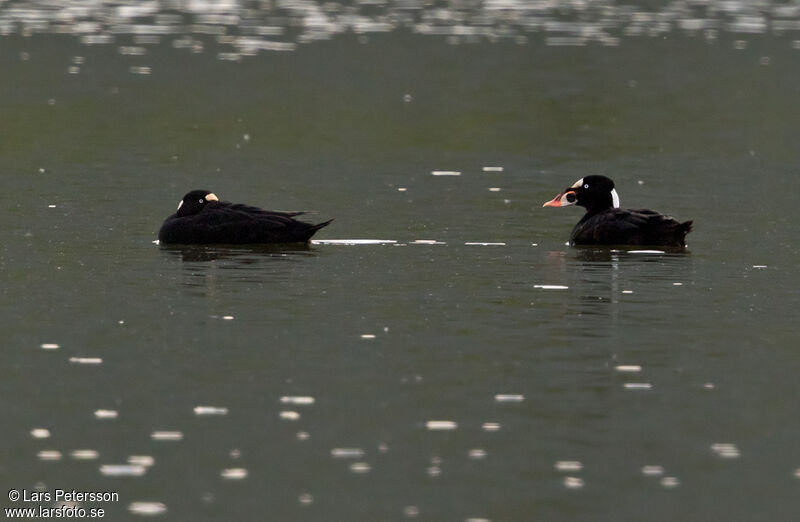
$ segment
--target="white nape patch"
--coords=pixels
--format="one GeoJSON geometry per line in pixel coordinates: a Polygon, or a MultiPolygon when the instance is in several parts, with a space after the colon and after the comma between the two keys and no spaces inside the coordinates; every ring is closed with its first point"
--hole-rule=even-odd
{"type": "Polygon", "coordinates": [[[583,185],[584,181],[584,178],[581,178],[573,184],[570,188],[579,188],[583,185]]]}
{"type": "Polygon", "coordinates": [[[211,193],[205,196],[205,200],[210,202],[211,201],[219,201],[219,199],[215,194],[211,193]]]}
{"type": "Polygon", "coordinates": [[[181,200],[178,205],[177,210],[181,210],[179,209],[181,208],[183,204],[183,200],[181,200]]]}
{"type": "Polygon", "coordinates": [[[613,205],[614,208],[619,208],[620,206],[620,202],[618,194],[615,189],[611,189],[611,193],[613,205]]]}

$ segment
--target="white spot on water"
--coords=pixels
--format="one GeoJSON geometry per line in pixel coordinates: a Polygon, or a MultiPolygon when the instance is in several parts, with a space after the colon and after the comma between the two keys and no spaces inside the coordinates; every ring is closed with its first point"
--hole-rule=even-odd
{"type": "Polygon", "coordinates": [[[711,445],[711,450],[720,457],[730,459],[738,458],[741,456],[740,452],[738,448],[735,444],[731,443],[715,443],[711,445]]]}
{"type": "Polygon", "coordinates": [[[154,465],[155,461],[154,457],[146,455],[133,455],[129,456],[127,460],[128,464],[137,466],[150,467],[154,465]]]}
{"type": "Polygon", "coordinates": [[[634,390],[649,390],[653,388],[653,385],[650,383],[625,383],[624,386],[625,389],[634,390]]]}
{"type": "Polygon", "coordinates": [[[229,409],[225,407],[203,406],[196,406],[193,410],[196,415],[200,416],[205,415],[227,415],[229,409]]]}
{"type": "Polygon", "coordinates": [[[585,484],[582,478],[575,477],[564,477],[563,482],[564,486],[569,489],[578,489],[583,488],[585,484]]]}
{"type": "Polygon", "coordinates": [[[642,475],[647,476],[659,476],[663,475],[665,471],[663,466],[657,465],[646,465],[641,468],[642,475]]]}
{"type": "Polygon", "coordinates": [[[60,345],[55,343],[44,343],[40,345],[41,348],[47,350],[54,350],[60,348],[60,345]]]}
{"type": "Polygon", "coordinates": [[[46,461],[56,461],[61,460],[62,456],[61,452],[57,450],[42,450],[37,453],[37,457],[41,460],[46,461]]]}
{"type": "Polygon", "coordinates": [[[662,250],[629,250],[628,253],[631,254],[663,254],[666,252],[662,250]]]}
{"type": "Polygon", "coordinates": [[[361,337],[359,338],[369,340],[377,338],[375,334],[363,334],[359,336],[361,337]]]}
{"type": "Polygon", "coordinates": [[[280,398],[280,402],[285,404],[304,405],[311,405],[315,403],[314,397],[308,396],[283,396],[280,398]]]}
{"type": "Polygon", "coordinates": [[[148,516],[159,515],[165,513],[167,509],[166,505],[160,502],[140,501],[129,503],[128,509],[132,514],[148,516]]]}
{"type": "Polygon", "coordinates": [[[485,422],[487,423],[483,423],[481,427],[483,431],[490,432],[494,432],[499,431],[501,427],[501,423],[491,422],[485,422]]]}
{"type": "Polygon", "coordinates": [[[99,470],[102,475],[109,476],[141,476],[145,474],[147,468],[138,465],[120,464],[105,464],[100,466],[99,470]]]}
{"type": "Polygon", "coordinates": [[[93,460],[99,458],[99,454],[96,450],[86,449],[79,449],[77,450],[73,450],[70,454],[73,459],[80,460],[93,460]]]}
{"type": "Polygon", "coordinates": [[[753,265],[752,267],[756,269],[762,269],[767,268],[767,265],[753,265]]]}
{"type": "Polygon", "coordinates": [[[623,289],[622,294],[632,294],[635,293],[631,290],[624,290],[623,289]]]}
{"type": "Polygon", "coordinates": [[[69,360],[70,363],[86,365],[97,365],[102,363],[102,359],[97,357],[70,357],[69,360]]]}
{"type": "Polygon", "coordinates": [[[423,245],[444,245],[447,243],[436,240],[423,239],[419,239],[411,242],[410,244],[423,245]]]}
{"type": "Polygon", "coordinates": [[[314,500],[312,495],[309,493],[303,493],[298,496],[298,502],[303,505],[308,505],[312,504],[314,500]]]}
{"type": "Polygon", "coordinates": [[[568,286],[562,285],[534,285],[534,288],[540,289],[553,290],[564,290],[569,288],[568,286]]]}
{"type": "Polygon", "coordinates": [[[301,432],[297,432],[296,437],[297,439],[302,441],[307,440],[311,437],[309,433],[304,431],[299,431],[301,432]]]}
{"type": "Polygon", "coordinates": [[[483,172],[502,172],[504,171],[504,167],[500,166],[485,166],[482,168],[483,172]]]}
{"type": "Polygon", "coordinates": [[[506,246],[506,242],[465,242],[464,244],[466,245],[475,246],[506,246]]]}
{"type": "Polygon", "coordinates": [[[617,365],[619,366],[615,366],[615,370],[619,372],[633,372],[631,373],[640,372],[643,368],[639,365],[617,365]]]}
{"type": "Polygon", "coordinates": [[[500,192],[501,190],[501,188],[499,187],[490,187],[488,190],[491,192],[500,192]]]}
{"type": "Polygon", "coordinates": [[[182,440],[184,436],[182,432],[178,431],[155,431],[151,433],[151,437],[153,440],[166,441],[178,441],[182,440]]]}
{"type": "Polygon", "coordinates": [[[52,435],[49,430],[44,428],[35,428],[30,431],[31,437],[38,439],[44,439],[48,438],[52,435]]]}
{"type": "Polygon", "coordinates": [[[520,394],[496,394],[494,398],[496,402],[504,403],[513,402],[521,402],[525,400],[524,395],[520,394]]]}
{"type": "Polygon", "coordinates": [[[709,382],[703,384],[703,388],[706,389],[711,390],[715,388],[715,386],[713,383],[709,382]]]}
{"type": "Polygon", "coordinates": [[[432,420],[426,422],[426,429],[433,431],[444,431],[453,430],[457,429],[457,424],[455,421],[441,420],[432,420]]]}
{"type": "Polygon", "coordinates": [[[54,204],[50,204],[49,203],[48,208],[56,208],[58,207],[54,204]]]}
{"type": "Polygon", "coordinates": [[[432,170],[431,175],[436,176],[460,176],[462,172],[458,171],[433,171],[432,170]]]}
{"type": "Polygon", "coordinates": [[[474,449],[469,450],[468,455],[469,458],[474,460],[483,459],[487,456],[487,452],[484,449],[476,448],[474,449]]]}
{"type": "Polygon", "coordinates": [[[94,416],[99,419],[110,419],[118,417],[118,412],[114,410],[99,409],[94,412],[94,416]]]}
{"type": "Polygon", "coordinates": [[[660,482],[663,488],[673,488],[678,486],[679,484],[679,480],[675,477],[663,477],[660,482]]]}
{"type": "Polygon", "coordinates": [[[221,318],[224,320],[233,320],[234,318],[234,316],[230,315],[226,315],[221,318]]]}
{"type": "Polygon", "coordinates": [[[350,465],[350,470],[354,473],[361,474],[369,472],[372,469],[368,463],[359,462],[355,462],[350,465]]]}
{"type": "Polygon", "coordinates": [[[420,512],[419,508],[415,506],[411,505],[405,507],[403,511],[405,516],[411,518],[418,516],[420,512]]]}
{"type": "Polygon", "coordinates": [[[300,415],[298,412],[292,411],[281,411],[279,415],[280,419],[295,421],[300,419],[300,415]]]}
{"type": "Polygon", "coordinates": [[[408,189],[405,187],[400,187],[396,190],[399,192],[406,192],[408,189]]]}
{"type": "Polygon", "coordinates": [[[583,470],[583,464],[579,461],[573,461],[557,461],[555,464],[555,468],[557,471],[570,472],[574,472],[583,470]]]}
{"type": "Polygon", "coordinates": [[[324,240],[312,240],[312,244],[319,245],[369,245],[392,244],[398,243],[396,240],[370,239],[326,239],[324,240]]]}
{"type": "Polygon", "coordinates": [[[248,473],[247,469],[243,468],[232,468],[228,469],[225,469],[220,472],[220,476],[224,479],[229,480],[239,480],[243,479],[247,477],[248,473]]]}
{"type": "Polygon", "coordinates": [[[333,448],[330,453],[333,458],[341,459],[356,458],[360,458],[364,456],[364,450],[360,448],[333,448]]]}

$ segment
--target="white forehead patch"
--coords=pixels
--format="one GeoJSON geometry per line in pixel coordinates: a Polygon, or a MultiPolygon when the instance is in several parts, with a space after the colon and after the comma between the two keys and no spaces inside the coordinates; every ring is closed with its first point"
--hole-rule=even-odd
{"type": "Polygon", "coordinates": [[[611,189],[611,193],[613,205],[614,208],[619,208],[620,204],[620,202],[618,194],[615,189],[611,189]]]}
{"type": "Polygon", "coordinates": [[[584,180],[585,179],[581,178],[573,184],[570,188],[578,188],[582,186],[580,185],[583,185],[584,180]]]}
{"type": "Polygon", "coordinates": [[[182,199],[179,203],[178,208],[177,206],[178,211],[182,206],[183,204],[183,200],[182,199]]]}
{"type": "Polygon", "coordinates": [[[219,201],[218,197],[215,194],[211,193],[210,193],[205,196],[205,200],[208,201],[219,201]]]}

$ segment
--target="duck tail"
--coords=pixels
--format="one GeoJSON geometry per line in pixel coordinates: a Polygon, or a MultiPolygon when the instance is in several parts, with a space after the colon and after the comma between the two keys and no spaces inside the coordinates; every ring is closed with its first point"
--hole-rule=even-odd
{"type": "Polygon", "coordinates": [[[693,224],[693,220],[688,220],[677,225],[676,229],[678,233],[678,238],[681,246],[685,246],[685,238],[688,233],[691,232],[693,224]]]}
{"type": "Polygon", "coordinates": [[[305,240],[306,241],[310,240],[313,235],[320,229],[325,227],[331,223],[334,219],[330,219],[330,220],[320,223],[312,225],[309,225],[305,231],[306,235],[305,240]]]}

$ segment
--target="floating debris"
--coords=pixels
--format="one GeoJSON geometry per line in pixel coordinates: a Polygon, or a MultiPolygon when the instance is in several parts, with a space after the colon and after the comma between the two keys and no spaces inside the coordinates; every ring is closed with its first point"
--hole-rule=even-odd
{"type": "Polygon", "coordinates": [[[48,438],[52,435],[51,434],[49,430],[44,428],[35,428],[30,431],[31,436],[34,438],[39,439],[43,439],[48,438]]]}
{"type": "Polygon", "coordinates": [[[455,430],[457,427],[457,423],[454,421],[438,420],[426,421],[426,429],[433,431],[440,431],[455,430]]]}
{"type": "Polygon", "coordinates": [[[304,405],[311,405],[315,403],[314,397],[308,396],[283,396],[280,398],[280,402],[285,404],[304,405]]]}
{"type": "Polygon", "coordinates": [[[153,440],[166,441],[177,441],[182,440],[184,436],[182,432],[178,431],[155,431],[151,433],[151,437],[153,440]]]}
{"type": "Polygon", "coordinates": [[[147,468],[143,466],[126,464],[104,464],[106,465],[101,465],[99,469],[101,474],[107,476],[141,476],[145,474],[147,468]]]}
{"type": "Polygon", "coordinates": [[[227,415],[229,409],[224,407],[202,406],[196,406],[193,410],[195,414],[199,416],[204,415],[227,415]]]}
{"type": "Polygon", "coordinates": [[[225,469],[220,472],[220,476],[224,479],[229,480],[240,480],[246,478],[248,475],[248,470],[244,468],[231,468],[229,469],[225,469]]]}
{"type": "Polygon", "coordinates": [[[502,402],[500,403],[509,402],[521,402],[525,400],[524,395],[520,394],[496,394],[494,398],[496,402],[502,402]]]}
{"type": "Polygon", "coordinates": [[[557,461],[555,464],[555,469],[558,471],[567,471],[572,472],[581,471],[583,468],[583,464],[579,461],[557,461]]]}
{"type": "Polygon", "coordinates": [[[158,502],[138,501],[136,502],[132,502],[128,507],[128,509],[132,514],[148,516],[159,515],[165,513],[167,510],[166,504],[158,502]]]}

